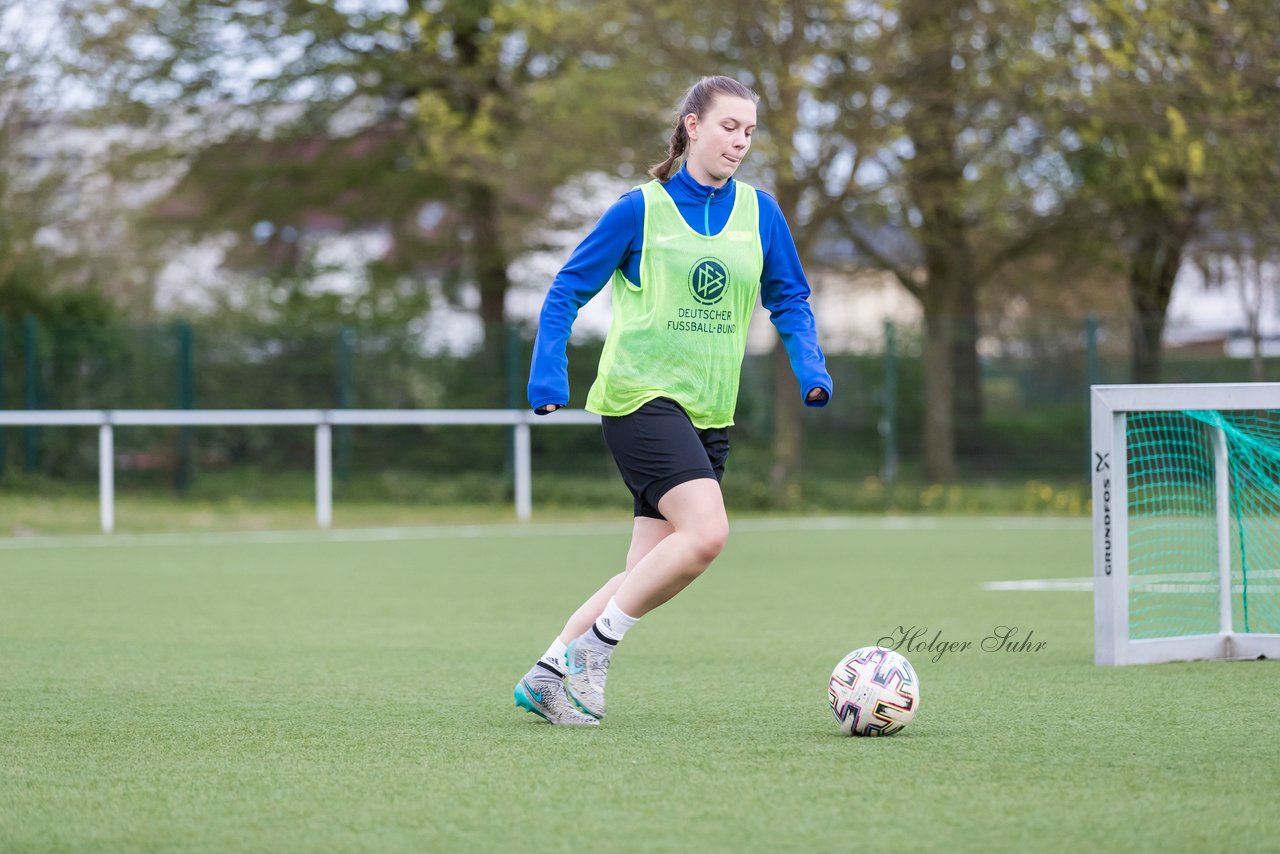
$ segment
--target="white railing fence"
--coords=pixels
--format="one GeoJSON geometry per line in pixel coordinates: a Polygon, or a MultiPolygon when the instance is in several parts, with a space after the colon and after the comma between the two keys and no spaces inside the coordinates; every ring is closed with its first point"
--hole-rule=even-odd
{"type": "Polygon", "coordinates": [[[564,410],[542,418],[527,410],[342,410],[298,409],[294,410],[50,410],[0,411],[0,426],[97,426],[99,430],[99,484],[101,528],[110,533],[115,527],[114,450],[114,428],[120,426],[312,426],[315,430],[315,498],[317,523],[322,529],[332,526],[332,426],[513,426],[515,511],[521,521],[531,518],[532,508],[530,427],[534,425],[599,425],[599,416],[578,410],[564,410]]]}

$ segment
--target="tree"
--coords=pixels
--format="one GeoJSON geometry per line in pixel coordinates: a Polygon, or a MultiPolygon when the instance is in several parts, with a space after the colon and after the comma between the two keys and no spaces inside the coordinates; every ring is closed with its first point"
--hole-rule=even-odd
{"type": "MultiPolygon", "coordinates": [[[[629,20],[639,48],[651,63],[650,80],[673,97],[701,76],[720,73],[736,75],[761,97],[761,131],[748,163],[746,176],[763,175],[762,185],[771,190],[790,225],[801,260],[809,265],[816,242],[832,230],[853,190],[864,152],[859,143],[859,128],[873,116],[866,63],[856,58],[861,17],[849,15],[847,2],[797,2],[793,0],[751,0],[747,2],[686,3],[666,2],[651,4],[629,20]]],[[[775,501],[782,506],[794,506],[800,494],[796,477],[802,456],[801,406],[788,355],[779,342],[773,349],[773,436],[770,480],[775,501]]]]}
{"type": "MultiPolygon", "coordinates": [[[[879,265],[891,271],[924,306],[928,331],[926,469],[933,480],[954,478],[956,411],[971,445],[982,421],[975,318],[979,285],[1009,261],[1030,250],[1051,227],[1067,190],[1053,167],[1055,143],[1036,119],[1041,87],[1066,73],[1052,58],[1061,12],[1055,4],[1033,0],[997,5],[972,0],[943,4],[914,0],[887,3],[761,1],[745,3],[661,4],[645,12],[657,37],[644,45],[658,64],[654,79],[669,79],[671,71],[738,73],[762,95],[762,140],[757,155],[807,262],[816,241],[840,229],[879,265]],[[895,246],[878,245],[872,237],[887,225],[914,237],[895,246]]],[[[775,360],[774,495],[785,494],[799,459],[799,412],[790,402],[792,382],[780,347],[775,360]]]]}
{"type": "Polygon", "coordinates": [[[1208,227],[1216,212],[1238,208],[1238,202],[1280,177],[1280,150],[1277,146],[1277,99],[1275,81],[1280,71],[1280,46],[1274,36],[1274,5],[1258,0],[1163,0],[1138,7],[1116,2],[1091,2],[1082,6],[1079,29],[1084,52],[1078,59],[1079,95],[1067,116],[1081,144],[1071,159],[1081,177],[1085,193],[1126,253],[1131,324],[1132,379],[1143,384],[1159,381],[1161,345],[1174,280],[1194,239],[1208,227]]]}
{"type": "Polygon", "coordinates": [[[69,201],[74,195],[72,184],[78,158],[55,145],[59,116],[53,104],[54,73],[43,53],[49,48],[49,38],[40,32],[38,16],[12,0],[0,0],[0,317],[17,318],[29,313],[42,319],[54,319],[65,311],[70,316],[99,313],[103,307],[91,295],[79,294],[90,281],[86,272],[88,251],[81,245],[84,235],[74,231],[69,201]]]}
{"type": "MultiPolygon", "coordinates": [[[[389,218],[400,237],[400,263],[411,270],[419,252],[440,251],[413,240],[397,217],[415,194],[444,201],[456,227],[441,239],[452,251],[455,279],[473,284],[479,295],[479,313],[487,330],[503,324],[510,257],[523,229],[565,177],[604,163],[623,161],[635,102],[616,95],[626,76],[599,35],[603,21],[591,4],[568,2],[546,5],[523,0],[419,0],[400,6],[377,2],[334,4],[281,0],[183,0],[159,5],[143,0],[119,0],[106,16],[103,0],[64,0],[64,12],[80,57],[77,72],[97,85],[116,115],[129,117],[181,143],[168,149],[187,163],[218,143],[242,152],[275,147],[287,156],[245,159],[237,181],[226,182],[227,172],[214,168],[213,192],[227,186],[252,188],[238,199],[242,239],[249,238],[244,222],[267,211],[280,218],[299,216],[299,201],[333,203],[340,198],[364,216],[389,218]],[[393,172],[381,156],[381,171],[370,181],[369,158],[344,159],[338,155],[372,133],[390,144],[393,172]],[[303,192],[278,179],[291,147],[326,146],[331,150],[300,158],[311,170],[293,170],[303,192]],[[411,192],[392,190],[397,170],[411,192]]],[[[485,347],[496,356],[504,338],[488,334],[485,347]]]]}
{"type": "Polygon", "coordinates": [[[1064,32],[1061,7],[1038,0],[999,4],[968,0],[944,4],[919,0],[905,0],[880,7],[866,54],[874,64],[876,115],[872,118],[873,137],[864,141],[874,152],[860,189],[864,203],[850,206],[843,225],[861,250],[887,269],[921,302],[925,320],[925,475],[933,481],[951,481],[956,475],[957,435],[966,449],[979,445],[983,411],[977,349],[979,296],[982,286],[1010,262],[1025,256],[1065,224],[1072,192],[1060,164],[1060,143],[1044,119],[1046,99],[1068,70],[1056,57],[1064,32]],[[912,235],[916,255],[877,245],[867,234],[885,222],[912,235]]]}
{"type": "Polygon", "coordinates": [[[1251,349],[1251,377],[1254,382],[1265,382],[1263,319],[1268,312],[1274,314],[1280,305],[1280,240],[1276,236],[1280,221],[1276,201],[1268,194],[1255,194],[1249,198],[1239,197],[1236,204],[1219,210],[1213,218],[1211,234],[1200,239],[1189,252],[1190,260],[1199,270],[1208,289],[1231,292],[1236,298],[1245,320],[1245,330],[1251,349]]]}

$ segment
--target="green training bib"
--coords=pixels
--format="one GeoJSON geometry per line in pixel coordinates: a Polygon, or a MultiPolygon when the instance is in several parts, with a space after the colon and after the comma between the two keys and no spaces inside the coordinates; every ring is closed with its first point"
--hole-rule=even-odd
{"type": "Polygon", "coordinates": [[[666,189],[656,180],[641,186],[645,202],[640,277],[644,287],[636,287],[616,270],[612,280],[612,318],[595,381],[588,394],[586,410],[611,417],[629,414],[650,400],[665,396],[681,404],[697,429],[732,425],[749,322],[756,303],[763,266],[757,193],[753,187],[738,181],[733,208],[725,227],[715,236],[700,235],[686,223],[666,189]]]}

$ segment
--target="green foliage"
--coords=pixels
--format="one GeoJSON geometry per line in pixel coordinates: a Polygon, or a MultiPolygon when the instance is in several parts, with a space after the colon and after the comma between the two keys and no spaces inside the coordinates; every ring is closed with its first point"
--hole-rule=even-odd
{"type": "MultiPolygon", "coordinates": [[[[1071,66],[1077,84],[1064,92],[1061,112],[1051,113],[1078,144],[1069,157],[1080,179],[1080,199],[1097,211],[1098,239],[1122,242],[1128,255],[1129,303],[1133,317],[1134,380],[1150,383],[1159,380],[1161,338],[1175,277],[1189,248],[1209,231],[1211,221],[1227,213],[1228,229],[1257,230],[1235,216],[1256,194],[1257,182],[1280,172],[1275,78],[1280,71],[1280,47],[1274,37],[1274,4],[1252,0],[1231,3],[1167,0],[1139,5],[1101,1],[1086,3],[1078,13],[1071,66]]],[[[1270,212],[1255,210],[1259,220],[1273,219],[1270,212]]]]}
{"type": "MultiPolygon", "coordinates": [[[[267,0],[60,0],[75,84],[101,100],[90,121],[133,124],[147,144],[116,164],[120,180],[185,175],[142,226],[157,240],[234,237],[226,262],[244,287],[216,306],[219,321],[253,330],[221,333],[224,371],[202,369],[200,400],[316,402],[337,397],[331,371],[340,328],[359,328],[370,350],[353,354],[354,389],[397,405],[515,405],[522,399],[501,334],[509,270],[554,190],[575,174],[600,167],[631,175],[660,156],[669,107],[703,73],[737,74],[762,94],[761,132],[742,176],[774,191],[811,271],[824,250],[851,240],[869,262],[889,270],[926,308],[928,371],[917,363],[901,408],[903,445],[927,443],[933,477],[955,474],[950,420],[923,416],[946,409],[984,470],[990,444],[1006,446],[1012,458],[1035,457],[1034,430],[1008,423],[1002,407],[1011,385],[1044,379],[1042,374],[981,376],[978,338],[1093,311],[1129,310],[1136,318],[1131,379],[1154,380],[1171,285],[1187,248],[1210,228],[1236,236],[1235,253],[1271,241],[1278,210],[1264,188],[1280,177],[1279,62],[1271,0],[1086,0],[1080,3],[901,0],[877,4],[770,0],[650,3],[496,0],[348,4],[267,0]],[[486,358],[410,371],[422,342],[386,329],[415,326],[441,298],[456,301],[477,288],[486,358]],[[391,250],[370,266],[358,293],[337,295],[317,286],[327,271],[301,233],[386,235],[391,250]],[[253,391],[257,369],[286,364],[279,384],[253,391]],[[313,343],[289,339],[300,326],[313,330],[313,343]],[[1127,274],[1130,293],[1122,306],[1117,281],[1127,274]]],[[[31,239],[47,216],[14,217],[8,203],[0,211],[0,282],[14,282],[0,299],[23,306],[44,292],[53,262],[31,239]]],[[[802,415],[762,384],[743,398],[744,434],[762,442],[802,415]]],[[[877,439],[868,412],[840,411],[840,398],[825,416],[860,442],[859,466],[877,439]]],[[[122,399],[171,400],[172,371],[144,378],[134,367],[122,399]]],[[[110,270],[79,279],[121,303],[122,273],[110,270]]],[[[832,362],[842,389],[864,380],[856,365],[832,362]]],[[[138,244],[128,241],[116,252],[133,267],[138,244]]],[[[0,198],[14,185],[9,166],[0,171],[0,198]]],[[[103,364],[129,361],[104,345],[103,364]]],[[[1076,445],[1066,429],[1043,431],[1076,445]]],[[[579,400],[590,378],[573,377],[579,400]]],[[[748,364],[759,381],[770,367],[748,364]]]]}
{"type": "Polygon", "coordinates": [[[28,315],[49,326],[70,327],[69,331],[60,337],[70,344],[76,332],[90,334],[114,321],[116,317],[116,307],[100,292],[93,290],[51,290],[43,286],[46,281],[37,270],[31,270],[35,275],[28,277],[20,267],[12,277],[0,283],[0,315],[13,324],[28,315]]]}
{"type": "MultiPolygon", "coordinates": [[[[82,323],[34,322],[38,405],[66,409],[170,408],[183,405],[183,389],[196,408],[523,408],[530,339],[513,328],[504,339],[514,352],[497,365],[480,354],[464,357],[426,351],[422,336],[407,326],[198,324],[190,327],[191,372],[185,376],[179,356],[184,327],[112,323],[92,315],[82,323]]],[[[808,453],[799,473],[800,493],[781,496],[770,481],[774,418],[769,355],[749,355],[744,367],[727,491],[735,507],[765,509],[793,502],[797,509],[862,511],[928,509],[921,486],[905,486],[889,501],[889,485],[876,496],[860,486],[883,475],[887,431],[891,428],[903,483],[921,483],[924,362],[914,347],[906,345],[895,361],[896,384],[892,425],[886,424],[886,365],[882,354],[831,354],[828,362],[839,393],[826,408],[799,412],[808,453]]],[[[1079,330],[1042,342],[1028,356],[986,360],[983,367],[989,406],[979,441],[958,457],[963,484],[1010,483],[1016,493],[1029,478],[1067,485],[1082,479],[1086,437],[1085,367],[1079,330]]],[[[511,441],[505,428],[356,428],[336,429],[334,443],[339,496],[346,487],[371,500],[416,497],[433,502],[491,500],[509,490],[511,441]],[[432,477],[464,484],[430,484],[432,477]]],[[[240,472],[263,472],[239,485],[255,495],[274,477],[297,476],[298,496],[306,496],[314,452],[311,431],[303,428],[228,428],[129,428],[116,431],[120,486],[153,494],[170,490],[188,465],[193,473],[188,492],[211,498],[233,494],[240,472]]],[[[547,478],[540,494],[557,504],[584,506],[621,497],[615,471],[596,429],[539,427],[533,431],[534,470],[547,478]]],[[[45,455],[39,470],[61,482],[91,482],[95,476],[96,436],[92,430],[46,428],[40,431],[45,455]]],[[[5,324],[3,406],[20,407],[26,399],[26,325],[5,324]]],[[[1191,382],[1248,380],[1249,366],[1245,360],[1182,356],[1169,362],[1170,378],[1191,382]]],[[[601,344],[593,341],[570,348],[571,406],[581,407],[594,376],[601,344]]],[[[955,506],[1023,513],[1021,499],[987,497],[970,492],[955,506]]],[[[1099,380],[1127,382],[1123,350],[1100,353],[1099,380]]],[[[16,475],[23,446],[22,431],[6,430],[9,471],[16,475]]],[[[1267,360],[1265,371],[1279,376],[1276,360],[1267,360]]]]}
{"type": "MultiPolygon", "coordinates": [[[[142,164],[153,169],[156,157],[174,160],[186,175],[146,225],[154,229],[179,225],[187,239],[229,233],[236,237],[227,266],[250,273],[250,305],[258,311],[275,297],[256,292],[316,278],[300,233],[377,230],[391,237],[391,251],[375,264],[363,306],[345,309],[365,320],[426,313],[428,283],[440,284],[451,298],[464,283],[479,286],[485,327],[502,323],[507,259],[519,251],[523,233],[542,211],[551,192],[572,175],[629,159],[633,121],[645,103],[618,96],[629,76],[601,29],[615,12],[589,3],[537,4],[519,1],[411,3],[405,8],[314,3],[187,0],[162,5],[123,0],[105,17],[99,0],[63,0],[68,31],[78,52],[72,65],[82,84],[99,95],[109,116],[138,115],[180,143],[154,135],[142,164]],[[428,226],[420,218],[424,204],[435,199],[443,209],[428,226]]],[[[313,300],[308,312],[339,320],[333,301],[313,300]]]]}
{"type": "Polygon", "coordinates": [[[41,232],[59,224],[60,197],[68,192],[63,166],[56,155],[34,149],[43,141],[37,134],[43,118],[34,105],[33,83],[25,63],[0,53],[0,67],[11,63],[19,73],[0,77],[0,321],[15,325],[28,315],[47,325],[65,323],[86,329],[100,325],[114,313],[114,307],[102,291],[72,284],[59,276],[59,257],[40,241],[41,232]]]}

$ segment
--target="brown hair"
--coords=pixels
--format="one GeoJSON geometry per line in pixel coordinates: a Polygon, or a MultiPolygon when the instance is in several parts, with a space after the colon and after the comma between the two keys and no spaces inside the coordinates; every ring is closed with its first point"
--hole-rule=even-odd
{"type": "Polygon", "coordinates": [[[684,120],[690,113],[702,118],[711,106],[716,95],[722,94],[746,99],[758,104],[759,98],[753,91],[733,78],[725,76],[703,77],[686,93],[676,114],[674,127],[668,142],[668,155],[665,160],[652,166],[649,170],[650,175],[665,183],[670,177],[688,146],[688,138],[684,120]]]}

